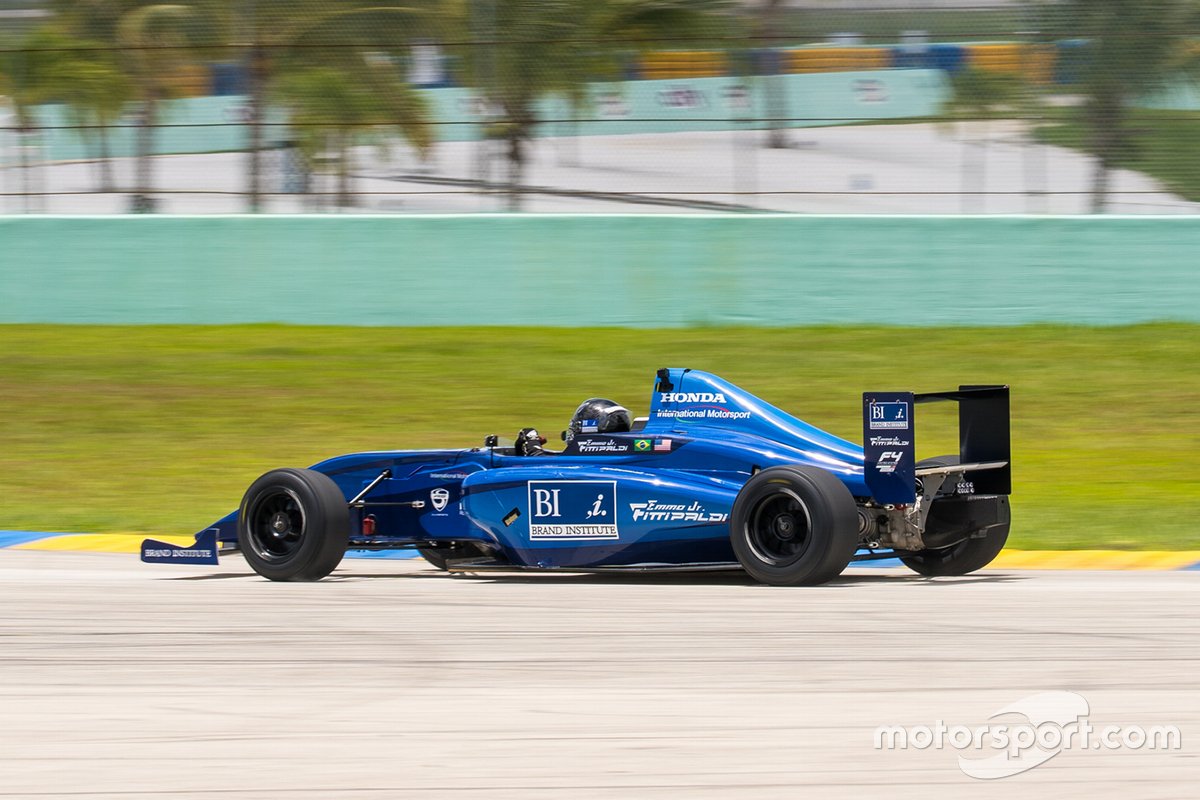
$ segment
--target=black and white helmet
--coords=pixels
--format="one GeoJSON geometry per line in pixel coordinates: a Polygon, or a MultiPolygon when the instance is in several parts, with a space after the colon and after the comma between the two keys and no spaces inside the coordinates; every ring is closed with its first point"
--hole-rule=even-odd
{"type": "Polygon", "coordinates": [[[564,432],[564,438],[569,439],[581,434],[605,434],[627,432],[632,429],[632,418],[628,410],[616,402],[602,398],[592,398],[583,402],[574,413],[568,431],[564,432]]]}

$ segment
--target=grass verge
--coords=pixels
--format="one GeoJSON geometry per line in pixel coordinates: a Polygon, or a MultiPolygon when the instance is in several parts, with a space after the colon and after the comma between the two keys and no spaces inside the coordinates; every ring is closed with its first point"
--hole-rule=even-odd
{"type": "MultiPolygon", "coordinates": [[[[190,533],[236,507],[245,486],[270,467],[307,465],[330,455],[364,449],[472,446],[490,432],[510,436],[527,424],[551,434],[561,429],[580,400],[598,394],[624,401],[637,414],[645,413],[655,368],[686,365],[712,371],[836,434],[860,441],[859,403],[863,389],[943,389],[963,383],[1006,382],[1013,386],[1014,524],[1011,545],[1023,548],[1200,548],[1200,534],[1188,510],[1200,503],[1200,469],[1195,436],[1200,410],[1200,325],[1159,324],[1116,328],[1041,326],[980,329],[825,328],[649,330],[304,328],[277,326],[195,327],[0,326],[0,529],[190,533]]],[[[957,446],[953,410],[922,410],[918,418],[919,456],[955,451],[957,446]]]]}

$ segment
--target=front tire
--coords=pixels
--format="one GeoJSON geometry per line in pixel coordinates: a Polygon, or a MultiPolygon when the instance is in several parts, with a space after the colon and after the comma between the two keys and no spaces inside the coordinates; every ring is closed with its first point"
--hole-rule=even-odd
{"type": "Polygon", "coordinates": [[[329,575],[343,559],[348,543],[350,520],[346,498],[333,480],[326,475],[313,470],[286,468],[266,473],[253,483],[244,496],[238,513],[238,540],[246,560],[258,575],[277,581],[315,581],[329,575]]]}
{"type": "Polygon", "coordinates": [[[828,471],[814,467],[771,467],[752,476],[739,493],[732,508],[730,532],[733,550],[746,572],[759,581],[773,585],[816,585],[827,582],[842,572],[857,549],[858,537],[858,517],[855,501],[846,486],[828,471]]]}

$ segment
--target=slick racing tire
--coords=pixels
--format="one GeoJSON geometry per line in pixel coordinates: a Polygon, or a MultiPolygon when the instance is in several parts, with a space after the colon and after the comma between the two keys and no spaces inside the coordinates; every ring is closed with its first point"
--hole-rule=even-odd
{"type": "Polygon", "coordinates": [[[417,547],[418,552],[430,565],[439,570],[446,571],[450,560],[479,558],[485,556],[485,551],[477,545],[469,543],[461,543],[454,547],[417,547]]]}
{"type": "MultiPolygon", "coordinates": [[[[946,547],[919,551],[899,559],[909,568],[923,576],[935,577],[964,575],[981,569],[991,563],[1005,546],[1010,527],[1010,509],[1008,496],[977,496],[970,501],[974,504],[989,504],[990,508],[980,509],[981,518],[1002,520],[1002,524],[990,527],[983,532],[979,530],[968,530],[966,537],[954,544],[946,547]]],[[[959,456],[940,456],[920,461],[917,467],[946,466],[959,464],[959,456]]],[[[934,500],[935,508],[938,501],[934,500]]]]}
{"type": "Polygon", "coordinates": [[[284,468],[268,472],[253,483],[244,495],[238,514],[238,541],[246,560],[258,575],[277,581],[316,581],[328,575],[340,564],[347,548],[350,522],[346,498],[333,480],[326,475],[309,469],[284,468]]]}
{"type": "Polygon", "coordinates": [[[751,477],[739,492],[732,509],[730,531],[732,548],[746,572],[759,581],[773,585],[818,585],[831,580],[842,572],[857,549],[858,537],[858,516],[855,501],[846,486],[829,472],[815,467],[787,466],[766,469],[751,477]]]}

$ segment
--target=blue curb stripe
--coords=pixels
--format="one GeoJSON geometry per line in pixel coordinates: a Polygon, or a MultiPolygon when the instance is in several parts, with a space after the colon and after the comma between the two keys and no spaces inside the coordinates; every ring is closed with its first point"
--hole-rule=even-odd
{"type": "Polygon", "coordinates": [[[23,531],[0,530],[0,548],[12,547],[30,542],[73,534],[23,531]]]}
{"type": "Polygon", "coordinates": [[[871,567],[874,568],[887,568],[903,566],[901,561],[897,558],[885,559],[856,562],[851,562],[847,568],[871,567]]]}
{"type": "MultiPolygon", "coordinates": [[[[0,530],[0,549],[8,548],[42,540],[67,536],[89,535],[84,533],[20,531],[8,530],[0,530]]],[[[346,558],[365,559],[404,559],[421,558],[417,550],[378,551],[349,550],[346,554],[346,558]]]]}

